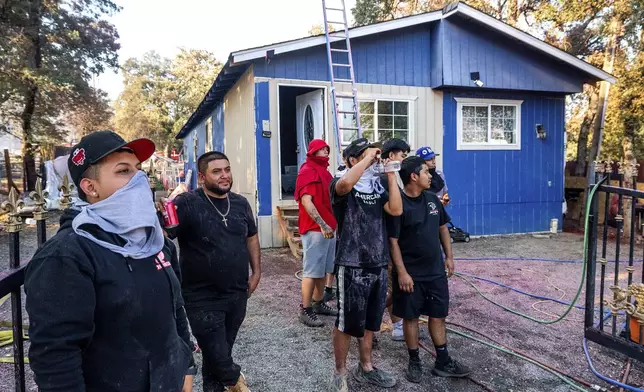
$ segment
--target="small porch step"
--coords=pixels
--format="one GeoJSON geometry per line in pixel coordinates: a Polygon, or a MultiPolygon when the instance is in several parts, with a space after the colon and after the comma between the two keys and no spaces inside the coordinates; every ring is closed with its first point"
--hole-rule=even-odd
{"type": "Polygon", "coordinates": [[[303,255],[302,244],[302,240],[300,236],[298,226],[299,216],[299,211],[298,206],[279,207],[277,207],[280,226],[287,240],[287,242],[292,253],[298,260],[301,260],[303,255]]]}

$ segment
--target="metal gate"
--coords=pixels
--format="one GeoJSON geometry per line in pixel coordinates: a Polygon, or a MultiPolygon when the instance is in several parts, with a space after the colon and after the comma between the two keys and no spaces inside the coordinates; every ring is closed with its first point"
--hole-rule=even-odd
{"type": "Polygon", "coordinates": [[[620,166],[617,174],[613,174],[612,166],[608,163],[596,163],[596,187],[587,204],[588,223],[585,229],[587,237],[586,250],[587,262],[585,316],[585,338],[644,362],[644,273],[644,247],[636,246],[636,238],[643,223],[638,221],[638,199],[644,199],[644,191],[637,190],[637,166],[620,166]],[[625,206],[630,206],[630,238],[623,239],[621,234],[624,227],[624,210],[625,206]],[[615,227],[614,253],[609,240],[609,226],[615,227]],[[624,177],[633,179],[633,188],[624,188],[624,177]],[[614,198],[617,198],[617,211],[613,216],[611,209],[614,198]],[[618,182],[619,186],[611,186],[610,180],[618,182]],[[604,217],[600,227],[600,216],[604,217]],[[599,211],[602,204],[604,211],[599,211]]]}
{"type": "MultiPolygon", "coordinates": [[[[23,229],[22,218],[26,213],[22,207],[24,203],[19,197],[18,193],[12,188],[9,194],[9,200],[0,205],[0,209],[8,213],[8,220],[6,226],[9,238],[9,270],[0,272],[0,299],[10,294],[11,298],[12,318],[11,323],[13,339],[14,386],[16,392],[25,392],[25,378],[24,343],[27,326],[23,326],[22,305],[22,293],[21,289],[24,283],[26,263],[21,264],[20,257],[20,233],[23,229]]],[[[46,194],[43,190],[42,181],[37,181],[36,191],[31,192],[29,196],[36,204],[29,214],[36,220],[37,232],[37,243],[39,247],[46,241],[46,215],[45,202],[46,194]]],[[[72,186],[66,175],[59,189],[62,195],[60,201],[61,209],[68,208],[71,204],[70,190],[72,186]]]]}

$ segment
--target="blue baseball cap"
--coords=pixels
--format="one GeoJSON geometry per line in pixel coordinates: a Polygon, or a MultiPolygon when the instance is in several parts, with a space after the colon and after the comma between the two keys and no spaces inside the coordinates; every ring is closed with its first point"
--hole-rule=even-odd
{"type": "Polygon", "coordinates": [[[424,159],[425,160],[429,160],[435,157],[441,155],[436,153],[429,147],[427,146],[424,147],[420,147],[416,152],[416,155],[424,159]]]}

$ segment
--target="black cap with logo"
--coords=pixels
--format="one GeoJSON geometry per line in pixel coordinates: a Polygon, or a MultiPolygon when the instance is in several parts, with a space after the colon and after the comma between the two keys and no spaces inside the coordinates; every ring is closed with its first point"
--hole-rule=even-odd
{"type": "Polygon", "coordinates": [[[343,151],[343,158],[355,157],[359,157],[367,148],[374,147],[378,148],[380,147],[379,143],[371,143],[365,138],[358,138],[350,143],[343,151]]]}
{"type": "Polygon", "coordinates": [[[72,149],[68,161],[68,166],[71,177],[78,191],[79,196],[85,201],[85,195],[79,185],[82,179],[82,176],[89,167],[114,152],[121,150],[131,150],[137,157],[140,162],[147,160],[155,152],[155,145],[150,139],[137,139],[128,143],[124,139],[114,132],[105,130],[95,132],[83,137],[72,149]]]}

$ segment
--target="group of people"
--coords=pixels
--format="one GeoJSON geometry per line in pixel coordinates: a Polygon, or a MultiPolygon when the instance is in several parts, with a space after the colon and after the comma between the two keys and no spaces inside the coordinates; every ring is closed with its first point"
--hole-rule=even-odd
{"type": "Polygon", "coordinates": [[[40,392],[94,391],[99,392],[191,392],[196,371],[190,328],[203,355],[203,388],[204,392],[249,391],[240,366],[232,360],[232,349],[239,329],[245,317],[247,301],[260,282],[260,249],[255,218],[247,199],[230,191],[233,183],[229,159],[221,152],[208,152],[198,159],[200,189],[179,195],[175,200],[179,225],[164,230],[148,181],[140,166],[155,150],[154,142],[141,138],[128,143],[112,131],[100,131],[85,136],[73,148],[67,163],[81,202],[62,213],[59,231],[38,250],[25,269],[26,308],[29,315],[29,360],[40,392]],[[178,238],[180,256],[172,240],[178,238]]]}
{"type": "Polygon", "coordinates": [[[356,381],[386,388],[395,386],[397,381],[392,374],[374,366],[372,359],[374,333],[380,330],[385,309],[389,311],[393,326],[392,339],[406,341],[409,355],[406,377],[410,382],[419,383],[424,373],[419,353],[419,320],[422,314],[428,316],[428,329],[438,355],[431,373],[445,377],[465,377],[470,370],[448,355],[445,320],[448,313],[449,297],[448,279],[454,272],[454,263],[448,226],[450,218],[445,209],[449,201],[444,175],[436,169],[436,155],[430,147],[420,147],[414,156],[407,156],[412,149],[404,140],[393,138],[381,145],[370,143],[366,138],[358,138],[343,150],[344,163],[334,177],[328,172],[330,147],[321,139],[310,142],[306,160],[297,177],[295,196],[299,203],[299,225],[303,249],[302,301],[298,320],[311,328],[325,325],[317,315],[332,315],[336,317],[333,338],[335,371],[328,390],[334,392],[348,392],[348,374],[347,359],[351,338],[358,338],[360,361],[350,372],[356,381]],[[332,271],[337,280],[337,303],[335,308],[328,304],[323,292],[328,292],[330,284],[326,276],[332,271]],[[400,170],[384,170],[392,160],[400,162],[400,170]]]}
{"type": "MultiPolygon", "coordinates": [[[[103,392],[192,391],[196,367],[192,352],[198,347],[203,354],[203,391],[208,392],[249,392],[241,367],[232,358],[233,345],[246,314],[247,300],[257,288],[261,277],[260,250],[256,221],[247,199],[231,191],[233,181],[229,159],[222,152],[205,152],[197,161],[199,188],[174,198],[179,225],[164,227],[160,213],[165,206],[154,199],[141,164],[156,150],[153,142],[145,138],[127,142],[112,131],[99,131],[83,137],[69,155],[68,168],[81,200],[62,214],[59,231],[36,252],[25,271],[26,308],[30,319],[29,360],[40,392],[97,391],[103,392]],[[180,253],[171,240],[178,239],[180,253]]],[[[463,377],[470,371],[448,355],[445,328],[449,297],[447,278],[455,271],[444,204],[450,203],[443,175],[436,171],[435,155],[429,147],[419,148],[416,155],[407,157],[411,149],[405,141],[392,138],[379,147],[362,138],[354,141],[342,151],[345,164],[333,176],[329,171],[329,147],[323,140],[313,140],[298,176],[295,195],[300,207],[299,223],[304,255],[300,321],[311,328],[324,325],[317,315],[336,316],[333,343],[336,368],[329,390],[347,392],[347,357],[352,336],[359,339],[360,363],[350,371],[357,382],[392,388],[397,382],[391,374],[373,366],[372,346],[387,306],[394,324],[393,339],[406,341],[410,357],[406,376],[410,382],[420,383],[422,374],[418,345],[419,316],[427,314],[430,334],[438,355],[432,372],[438,376],[463,377]],[[400,161],[400,170],[383,173],[376,169],[391,161],[400,161]]]]}

